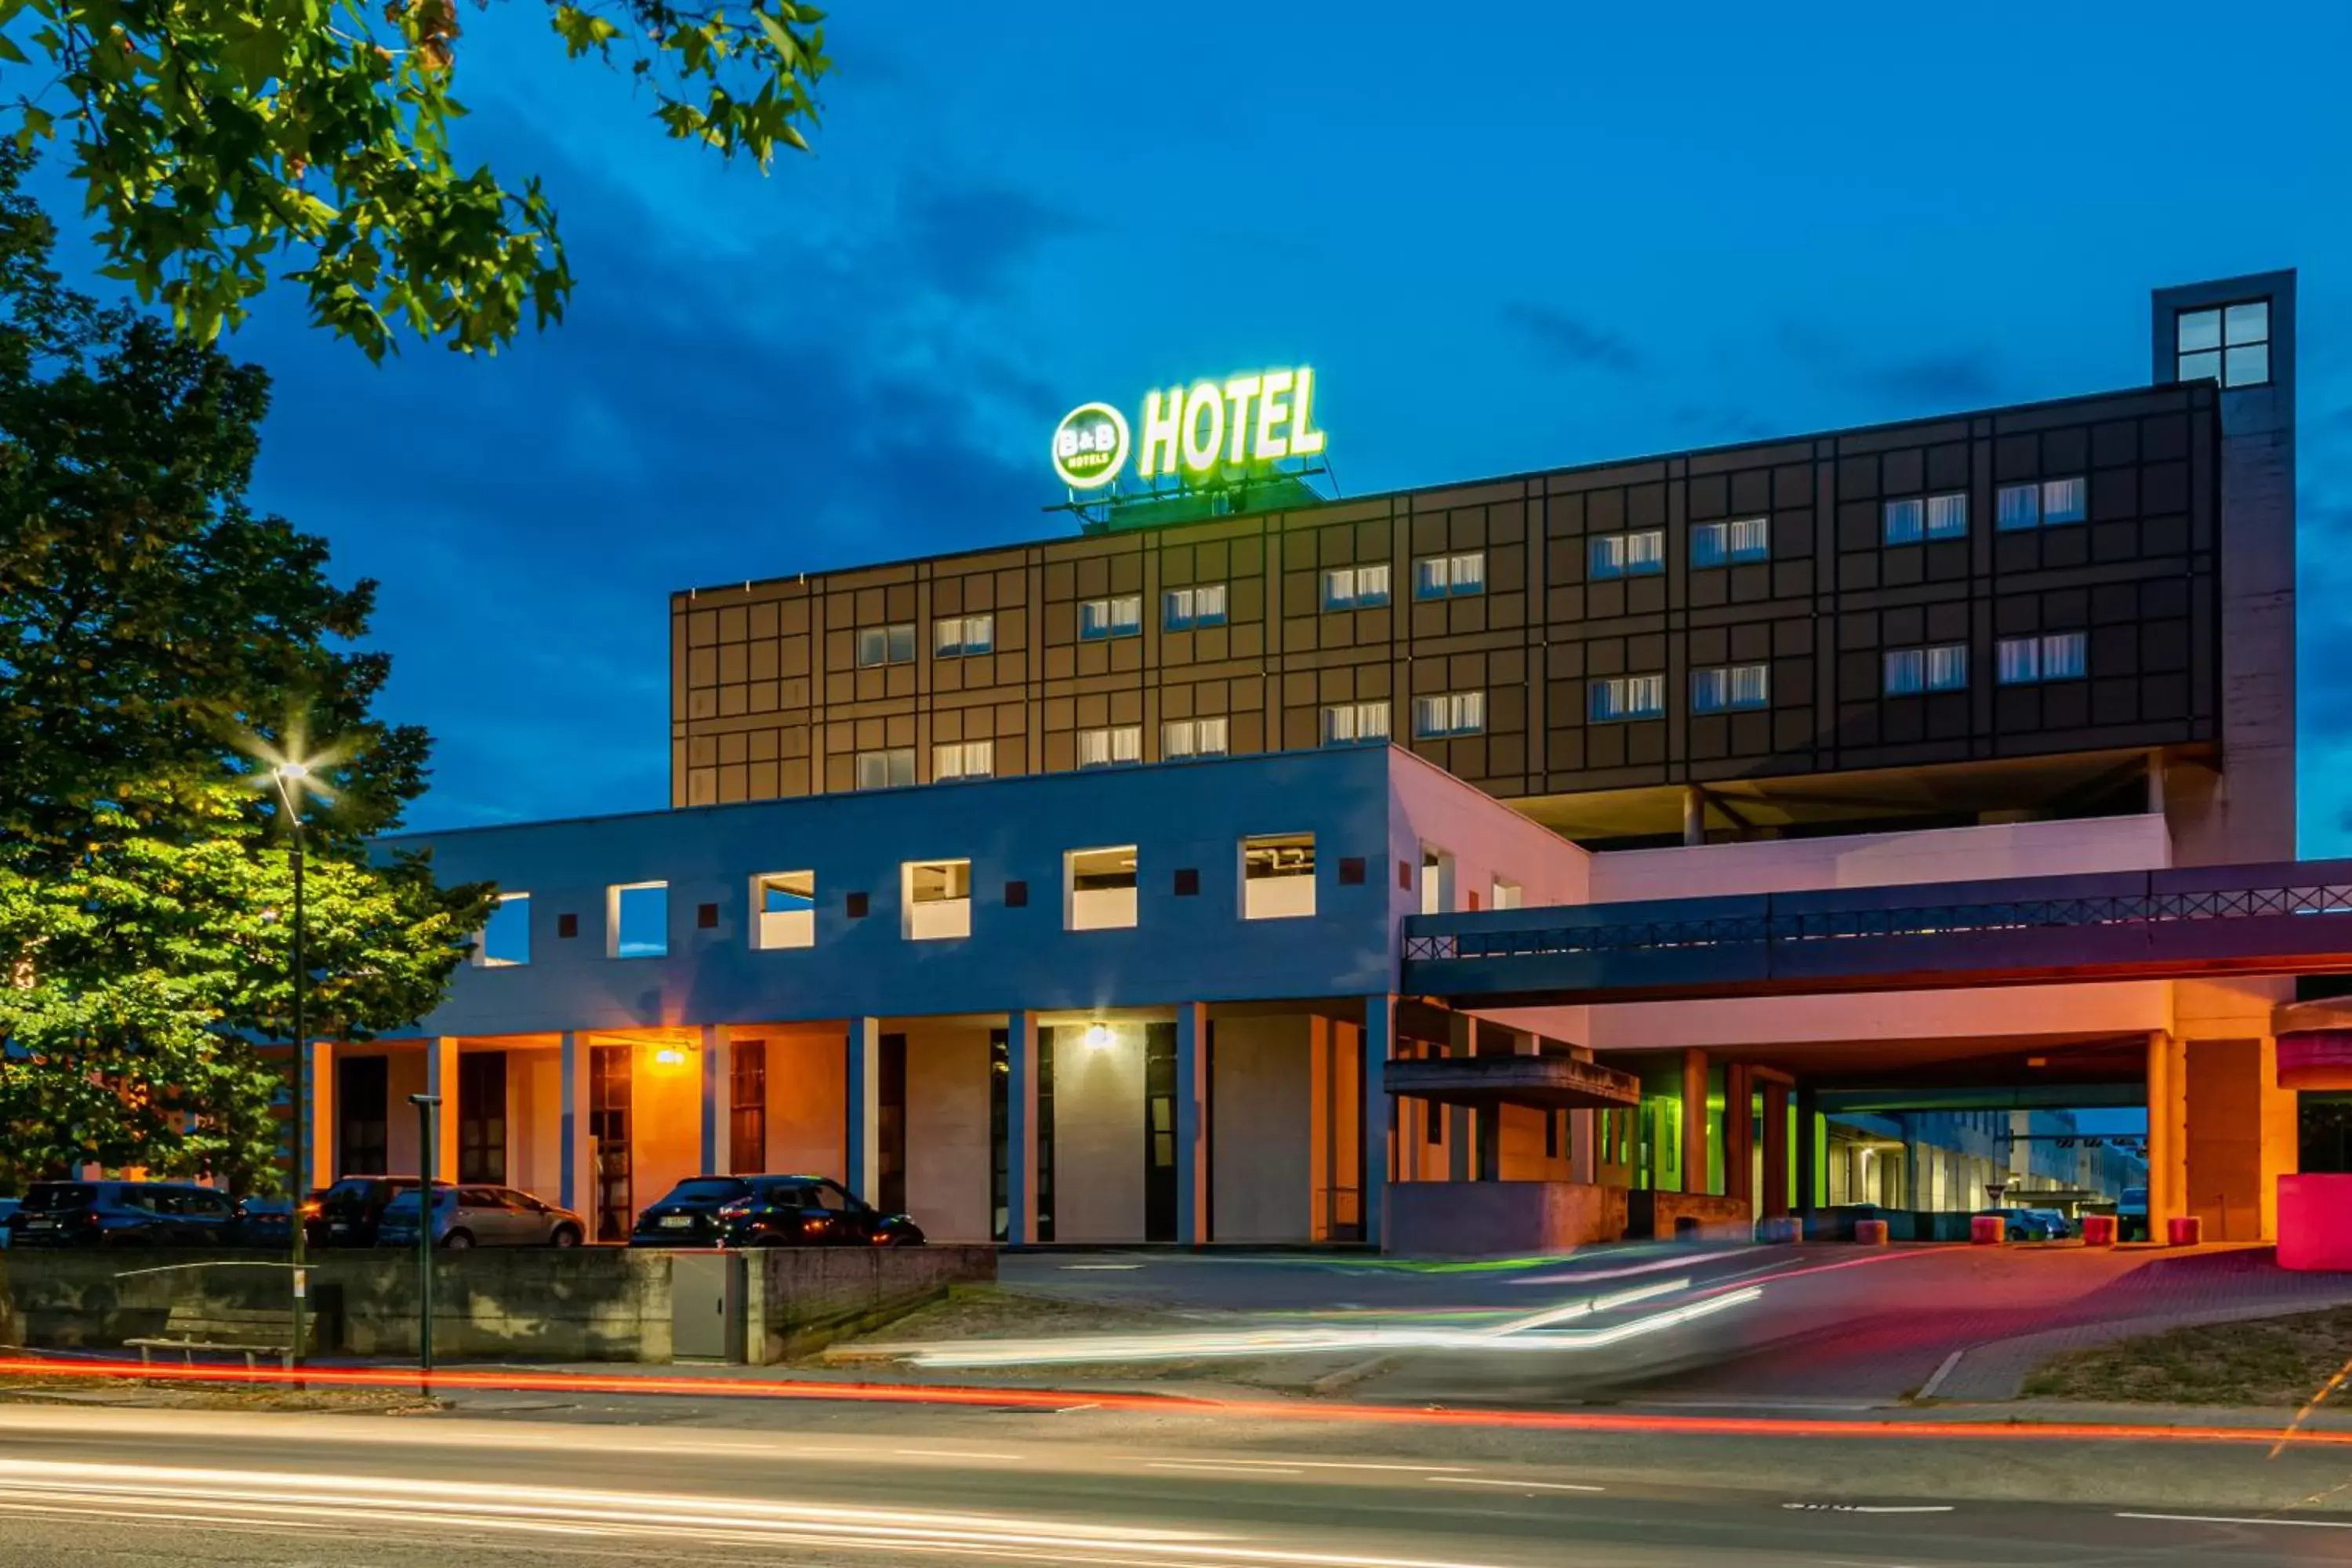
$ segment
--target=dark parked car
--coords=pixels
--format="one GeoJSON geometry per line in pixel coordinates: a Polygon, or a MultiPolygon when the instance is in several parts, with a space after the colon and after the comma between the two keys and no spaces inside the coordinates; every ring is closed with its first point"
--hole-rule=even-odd
{"type": "MultiPolygon", "coordinates": [[[[436,1247],[454,1248],[509,1246],[580,1247],[585,1231],[578,1215],[515,1189],[484,1184],[446,1185],[435,1184],[434,1240],[436,1247]]],[[[383,1212],[375,1237],[380,1247],[415,1247],[422,1205],[414,1184],[408,1191],[395,1195],[383,1212]]]]}
{"type": "Polygon", "coordinates": [[[0,1199],[0,1247],[5,1247],[9,1244],[8,1220],[17,1210],[20,1200],[11,1197],[0,1199]]]}
{"type": "Polygon", "coordinates": [[[303,1206],[307,1242],[313,1247],[373,1247],[384,1211],[395,1195],[414,1192],[419,1184],[415,1176],[349,1175],[339,1178],[331,1186],[313,1194],[303,1206]]]}
{"type": "Polygon", "coordinates": [[[2068,1234],[2066,1221],[2053,1211],[2011,1206],[1979,1211],[1979,1215],[2002,1218],[2005,1223],[2005,1238],[2011,1241],[2047,1241],[2062,1239],[2068,1234]]]}
{"type": "Polygon", "coordinates": [[[913,1246],[924,1244],[924,1233],[907,1215],[878,1212],[828,1179],[799,1174],[697,1177],[688,1179],[637,1217],[629,1242],[634,1247],[913,1246]]]}
{"type": "Polygon", "coordinates": [[[231,1239],[238,1246],[260,1248],[283,1249],[291,1245],[293,1205],[286,1198],[249,1197],[235,1201],[231,1239]]]}
{"type": "Polygon", "coordinates": [[[225,1246],[237,1243],[236,1205],[226,1193],[191,1184],[109,1180],[87,1182],[44,1182],[33,1184],[7,1222],[11,1247],[117,1245],[156,1246],[225,1246]]]}

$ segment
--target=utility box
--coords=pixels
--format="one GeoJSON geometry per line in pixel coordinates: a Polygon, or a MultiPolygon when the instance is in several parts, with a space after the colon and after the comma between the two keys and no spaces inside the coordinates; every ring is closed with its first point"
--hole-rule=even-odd
{"type": "Polygon", "coordinates": [[[680,1251],[672,1255],[672,1361],[740,1364],[745,1362],[748,1300],[746,1258],[732,1251],[680,1251]]]}

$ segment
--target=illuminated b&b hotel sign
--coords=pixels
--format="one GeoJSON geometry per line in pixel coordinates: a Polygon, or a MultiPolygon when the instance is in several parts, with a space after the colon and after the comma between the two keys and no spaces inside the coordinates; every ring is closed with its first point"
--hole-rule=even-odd
{"type": "Polygon", "coordinates": [[[1147,482],[1171,476],[1200,480],[1228,468],[1266,467],[1289,458],[1310,458],[1324,452],[1327,437],[1313,423],[1314,371],[1301,365],[1150,391],[1134,426],[1118,408],[1104,403],[1085,404],[1064,416],[1055,434],[1052,454],[1056,475],[1074,490],[1097,490],[1116,481],[1133,454],[1138,479],[1147,482]]]}

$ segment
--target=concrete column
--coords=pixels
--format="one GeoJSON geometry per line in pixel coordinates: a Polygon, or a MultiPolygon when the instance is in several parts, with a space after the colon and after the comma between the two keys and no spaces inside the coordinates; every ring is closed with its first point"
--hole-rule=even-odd
{"type": "MultiPolygon", "coordinates": [[[[1570,1112],[1569,1131],[1570,1180],[1591,1185],[1598,1181],[1599,1161],[1600,1113],[1590,1109],[1570,1112]]],[[[1593,1053],[1587,1047],[1573,1047],[1570,1053],[1574,1060],[1591,1061],[1593,1053]]]]}
{"type": "Polygon", "coordinates": [[[1383,994],[1365,997],[1361,1080],[1362,1102],[1360,1208],[1364,1241],[1376,1247],[1384,1246],[1385,1190],[1394,1161],[1394,1133],[1391,1127],[1391,1099],[1384,1087],[1384,1065],[1391,1056],[1394,1039],[1396,997],[1383,994]]]}
{"type": "Polygon", "coordinates": [[[434,1111],[435,1180],[454,1183],[457,1178],[459,1103],[458,1099],[458,1039],[454,1037],[435,1037],[425,1039],[427,1093],[439,1097],[434,1111]]]}
{"type": "Polygon", "coordinates": [[[1708,1152],[1708,1058],[1705,1051],[1693,1048],[1684,1051],[1682,1079],[1682,1190],[1686,1194],[1706,1194],[1711,1192],[1708,1152]]]}
{"type": "Polygon", "coordinates": [[[2185,1083],[2174,1041],[2168,1032],[2156,1030],[2148,1037],[2147,1067],[2148,1131],[2147,1152],[2147,1204],[2151,1239],[2163,1239],[2168,1221],[2185,1214],[2185,1083]]]}
{"type": "MultiPolygon", "coordinates": [[[[338,1112],[336,1109],[335,1055],[331,1042],[313,1041],[308,1046],[309,1057],[305,1063],[305,1098],[308,1102],[301,1124],[306,1143],[305,1156],[300,1163],[306,1183],[313,1189],[327,1187],[336,1179],[338,1112]]],[[[298,1202],[307,1194],[295,1194],[298,1202]]]]}
{"type": "Polygon", "coordinates": [[[1192,1247],[1210,1241],[1208,1121],[1210,1103],[1208,1026],[1204,1004],[1186,1003],[1176,1007],[1175,1146],[1179,1243],[1192,1247]]]}
{"type": "Polygon", "coordinates": [[[2145,809],[2148,814],[2162,816],[2166,812],[2168,758],[2161,748],[2150,750],[2147,756],[2147,788],[2145,809]]]}
{"type": "Polygon", "coordinates": [[[1823,1140],[1816,1090],[1800,1088],[1797,1091],[1795,1163],[1797,1208],[1803,1213],[1822,1205],[1823,1140]]]}
{"type": "Polygon", "coordinates": [[[1035,1013],[1016,1011],[1007,1016],[1008,1073],[1007,1112],[1006,1245],[1022,1246],[1036,1241],[1039,1125],[1038,1076],[1039,1028],[1035,1013]]]}
{"type": "Polygon", "coordinates": [[[845,1092],[845,1184],[868,1204],[879,1203],[879,1018],[870,1016],[849,1019],[846,1029],[845,1092]]]}
{"type": "MultiPolygon", "coordinates": [[[[1469,1107],[1431,1105],[1429,1114],[1445,1116],[1449,1180],[1462,1183],[1475,1179],[1478,1171],[1477,1134],[1482,1130],[1469,1107]]],[[[1451,1059],[1465,1058],[1475,1055],[1476,1021],[1466,1014],[1452,1013],[1447,1016],[1448,1037],[1446,1055],[1451,1059]]]]}
{"type": "Polygon", "coordinates": [[[1696,785],[1685,785],[1683,791],[1683,839],[1685,846],[1705,845],[1705,795],[1696,785]]]}
{"type": "Polygon", "coordinates": [[[729,1173],[731,1164],[730,1132],[731,1118],[731,1070],[729,1033],[722,1027],[706,1025],[700,1028],[700,1169],[707,1173],[729,1173]]]}
{"type": "Polygon", "coordinates": [[[2259,1094],[2262,1133],[2259,1175],[2261,1237],[2268,1242],[2278,1240],[2277,1197],[2280,1176],[2297,1173],[2300,1166],[2300,1097],[2295,1090],[2279,1087],[2276,1038],[2265,1032],[2260,1042],[2259,1094]]]}
{"type": "Polygon", "coordinates": [[[1762,1111],[1763,1186],[1760,1212],[1768,1217],[1782,1217],[1789,1213],[1790,1172],[1789,1156],[1789,1089],[1785,1084],[1769,1080],[1764,1084],[1762,1111]]]}
{"type": "Polygon", "coordinates": [[[1748,1203],[1751,1215],[1754,1211],[1752,1142],[1753,1125],[1752,1097],[1748,1068],[1746,1064],[1727,1063],[1725,1073],[1727,1098],[1725,1130],[1723,1141],[1725,1165],[1724,1193],[1728,1196],[1748,1203]]]}
{"type": "Polygon", "coordinates": [[[586,1037],[568,1031],[561,1035],[560,1101],[560,1205],[579,1214],[588,1221],[593,1240],[593,1217],[591,1214],[594,1192],[588,1067],[591,1049],[586,1037]]]}

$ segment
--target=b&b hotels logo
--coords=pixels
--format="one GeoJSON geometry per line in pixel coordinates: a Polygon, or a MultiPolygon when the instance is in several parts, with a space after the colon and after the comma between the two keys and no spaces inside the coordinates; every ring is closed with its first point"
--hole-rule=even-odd
{"type": "MultiPolygon", "coordinates": [[[[1172,473],[1194,479],[1213,474],[1222,466],[1252,466],[1317,456],[1325,449],[1326,435],[1313,424],[1314,371],[1302,365],[1147,392],[1140,416],[1140,451],[1135,454],[1138,478],[1147,482],[1172,473]]],[[[1074,490],[1097,489],[1111,484],[1124,469],[1135,443],[1128,418],[1108,403],[1085,403],[1064,416],[1055,433],[1051,455],[1056,475],[1074,490]]]]}

